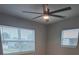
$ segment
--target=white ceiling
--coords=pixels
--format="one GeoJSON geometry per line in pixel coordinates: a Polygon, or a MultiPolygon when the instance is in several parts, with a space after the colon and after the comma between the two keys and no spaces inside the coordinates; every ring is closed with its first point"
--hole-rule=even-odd
{"type": "MultiPolygon", "coordinates": [[[[25,13],[21,12],[24,11],[37,12],[38,12],[42,13],[43,11],[42,5],[38,4],[20,4],[22,5],[14,4],[9,4],[5,5],[7,4],[4,4],[0,5],[0,12],[2,12],[10,15],[17,16],[23,18],[27,20],[27,19],[30,20],[42,23],[47,24],[42,17],[35,19],[31,19],[37,16],[39,16],[39,14],[25,13]]],[[[73,4],[75,5],[68,4],[70,5],[64,4],[65,5],[61,4],[49,4],[48,6],[50,10],[51,11],[52,11],[63,8],[71,6],[70,7],[73,9],[71,10],[58,13],[55,14],[59,15],[66,16],[66,18],[72,17],[78,15],[79,15],[79,5],[75,4],[77,5],[73,4]]],[[[54,17],[50,17],[49,19],[49,23],[52,23],[57,22],[61,20],[65,20],[60,18],[54,17]]]]}

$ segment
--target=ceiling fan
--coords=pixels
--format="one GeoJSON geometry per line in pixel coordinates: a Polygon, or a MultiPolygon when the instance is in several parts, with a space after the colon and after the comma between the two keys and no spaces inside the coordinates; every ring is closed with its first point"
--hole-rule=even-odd
{"type": "Polygon", "coordinates": [[[43,7],[43,13],[35,12],[23,11],[23,13],[31,13],[35,14],[39,14],[41,15],[31,19],[35,19],[40,17],[44,17],[42,18],[46,20],[47,23],[49,20],[49,16],[57,17],[62,18],[66,17],[64,16],[54,14],[60,12],[61,12],[69,10],[71,10],[71,7],[67,7],[53,11],[50,11],[49,7],[48,9],[48,4],[44,4],[43,7]]]}

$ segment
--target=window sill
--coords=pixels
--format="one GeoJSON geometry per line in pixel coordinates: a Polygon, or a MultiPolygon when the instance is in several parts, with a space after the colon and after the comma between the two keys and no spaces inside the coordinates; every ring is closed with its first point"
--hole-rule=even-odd
{"type": "Polygon", "coordinates": [[[22,52],[18,52],[12,53],[2,54],[5,55],[31,55],[35,53],[35,51],[26,51],[22,52]]]}

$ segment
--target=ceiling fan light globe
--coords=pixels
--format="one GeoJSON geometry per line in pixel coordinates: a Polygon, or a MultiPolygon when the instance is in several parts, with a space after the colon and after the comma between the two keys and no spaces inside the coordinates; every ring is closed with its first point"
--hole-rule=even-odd
{"type": "Polygon", "coordinates": [[[48,15],[44,15],[43,18],[44,19],[46,20],[50,18],[49,17],[48,15]]]}

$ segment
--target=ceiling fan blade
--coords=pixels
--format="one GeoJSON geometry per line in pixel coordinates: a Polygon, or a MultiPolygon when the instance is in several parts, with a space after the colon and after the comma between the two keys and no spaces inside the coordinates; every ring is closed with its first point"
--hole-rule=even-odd
{"type": "Polygon", "coordinates": [[[38,16],[34,18],[31,19],[35,19],[43,16],[41,15],[39,16],[38,16]]]}
{"type": "Polygon", "coordinates": [[[65,18],[65,16],[57,15],[50,15],[50,16],[62,18],[65,18]]]}
{"type": "Polygon", "coordinates": [[[41,13],[35,12],[23,11],[21,12],[25,13],[29,13],[38,14],[43,14],[41,13]]]}
{"type": "Polygon", "coordinates": [[[60,12],[67,11],[67,10],[71,10],[71,7],[65,7],[67,8],[63,8],[55,11],[51,11],[49,14],[60,12]]]}

